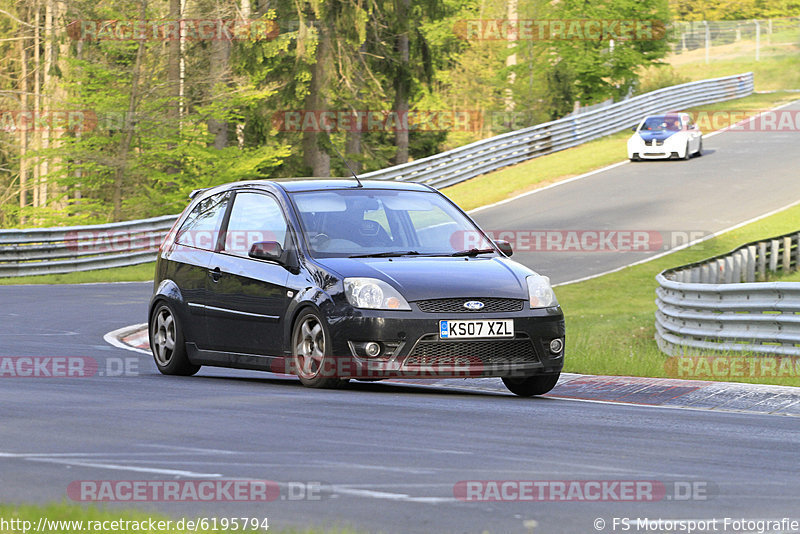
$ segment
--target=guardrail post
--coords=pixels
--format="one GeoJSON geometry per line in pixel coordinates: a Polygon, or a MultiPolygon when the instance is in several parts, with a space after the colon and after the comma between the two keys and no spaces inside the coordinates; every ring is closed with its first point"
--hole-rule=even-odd
{"type": "Polygon", "coordinates": [[[800,233],[796,234],[795,235],[795,241],[796,245],[795,252],[795,270],[800,270],[800,233]]]}
{"type": "Polygon", "coordinates": [[[789,274],[791,271],[791,253],[792,241],[791,237],[783,237],[783,264],[782,268],[784,274],[789,274]]]}
{"type": "Polygon", "coordinates": [[[730,255],[724,259],[724,283],[729,284],[734,282],[734,262],[732,257],[730,255]]]}
{"type": "Polygon", "coordinates": [[[755,282],[756,276],[755,277],[756,261],[756,247],[753,245],[747,247],[747,261],[745,278],[745,282],[751,283],[755,282]]]}
{"type": "Polygon", "coordinates": [[[746,251],[740,251],[732,257],[733,266],[733,272],[732,279],[733,283],[740,283],[742,280],[742,268],[746,261],[746,251]]]}
{"type": "Polygon", "coordinates": [[[716,274],[716,279],[715,283],[726,283],[725,280],[726,273],[725,272],[725,259],[719,259],[714,262],[714,266],[716,274]]]}
{"type": "Polygon", "coordinates": [[[711,283],[711,269],[708,264],[704,264],[700,266],[701,272],[699,283],[711,283]]]}
{"type": "Polygon", "coordinates": [[[770,256],[769,269],[771,273],[775,273],[778,268],[778,260],[780,256],[780,240],[771,240],[770,244],[771,246],[770,256]]]}
{"type": "Polygon", "coordinates": [[[766,242],[759,242],[758,245],[758,256],[757,260],[758,266],[758,281],[766,281],[766,264],[767,246],[766,242]]]}

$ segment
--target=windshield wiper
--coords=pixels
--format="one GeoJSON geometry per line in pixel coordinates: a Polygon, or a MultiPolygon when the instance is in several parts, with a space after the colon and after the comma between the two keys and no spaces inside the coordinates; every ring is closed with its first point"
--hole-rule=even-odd
{"type": "Polygon", "coordinates": [[[495,252],[495,250],[491,248],[487,248],[483,249],[471,248],[473,249],[464,250],[453,253],[449,255],[454,257],[463,256],[475,256],[479,254],[495,252]]]}
{"type": "Polygon", "coordinates": [[[420,255],[419,251],[387,251],[385,252],[375,253],[354,255],[348,256],[351,258],[367,258],[392,257],[398,257],[412,255],[420,255]]]}

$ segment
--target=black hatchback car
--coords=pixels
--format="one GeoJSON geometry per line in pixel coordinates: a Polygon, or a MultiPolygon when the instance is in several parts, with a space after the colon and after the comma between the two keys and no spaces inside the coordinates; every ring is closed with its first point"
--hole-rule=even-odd
{"type": "Polygon", "coordinates": [[[542,395],[553,388],[563,367],[565,322],[548,279],[509,259],[511,248],[507,242],[491,241],[464,212],[438,191],[422,184],[377,181],[331,180],[237,182],[193,193],[191,201],[161,244],[149,312],[150,342],[158,369],[165,374],[192,375],[203,365],[251,369],[297,375],[304,386],[337,387],[351,379],[501,377],[509,390],[520,396],[542,395]]]}

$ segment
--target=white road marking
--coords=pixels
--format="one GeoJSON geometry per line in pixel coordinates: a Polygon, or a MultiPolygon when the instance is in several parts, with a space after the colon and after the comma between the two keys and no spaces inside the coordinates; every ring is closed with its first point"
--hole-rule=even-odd
{"type": "Polygon", "coordinates": [[[750,224],[771,216],[800,204],[800,199],[787,205],[729,227],[692,241],[644,259],[603,272],[572,280],[559,283],[552,286],[556,287],[581,282],[617,272],[627,268],[646,263],[660,258],[703,242],[750,224]]]}
{"type": "Polygon", "coordinates": [[[126,335],[132,333],[137,330],[147,327],[147,323],[143,323],[139,324],[126,326],[110,332],[106,333],[103,338],[106,342],[116,347],[144,354],[151,355],[150,351],[131,346],[124,343],[119,339],[126,335]]]}
{"type": "Polygon", "coordinates": [[[543,187],[528,191],[519,195],[490,204],[478,207],[468,211],[467,213],[470,214],[511,202],[549,189],[587,178],[592,176],[612,169],[630,163],[628,159],[618,162],[602,168],[591,171],[587,173],[556,182],[543,187]]]}
{"type": "Polygon", "coordinates": [[[343,487],[334,485],[331,488],[334,493],[353,496],[384,500],[432,504],[451,502],[458,502],[458,499],[451,497],[413,497],[407,494],[395,493],[343,487]]]}
{"type": "MultiPolygon", "coordinates": [[[[144,443],[139,446],[176,450],[202,453],[219,454],[248,454],[250,451],[237,451],[214,449],[199,448],[193,447],[177,446],[147,443],[144,443]]],[[[159,454],[171,454],[169,453],[156,453],[159,454]]]]}
{"type": "Polygon", "coordinates": [[[40,462],[60,464],[72,466],[87,467],[112,470],[159,474],[163,475],[176,476],[191,478],[222,478],[224,475],[217,473],[199,473],[191,471],[146,467],[139,467],[127,465],[103,463],[86,462],[62,459],[38,457],[34,458],[32,457],[25,460],[40,462]]]}

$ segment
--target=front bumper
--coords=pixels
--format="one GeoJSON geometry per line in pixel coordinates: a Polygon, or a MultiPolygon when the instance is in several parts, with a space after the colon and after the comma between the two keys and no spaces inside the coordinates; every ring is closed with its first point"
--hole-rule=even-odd
{"type": "Polygon", "coordinates": [[[521,311],[503,312],[449,312],[431,313],[421,311],[418,304],[411,302],[412,310],[404,312],[393,311],[351,310],[352,314],[329,318],[329,329],[331,333],[333,352],[329,371],[341,378],[379,379],[392,378],[520,377],[560,372],[563,366],[564,350],[553,353],[550,349],[550,342],[557,337],[564,341],[565,325],[561,307],[529,309],[526,301],[521,311]],[[439,320],[474,320],[479,319],[514,319],[514,337],[496,338],[439,339],[439,320]],[[373,357],[367,356],[363,350],[364,344],[370,342],[379,343],[382,353],[373,357]]]}

